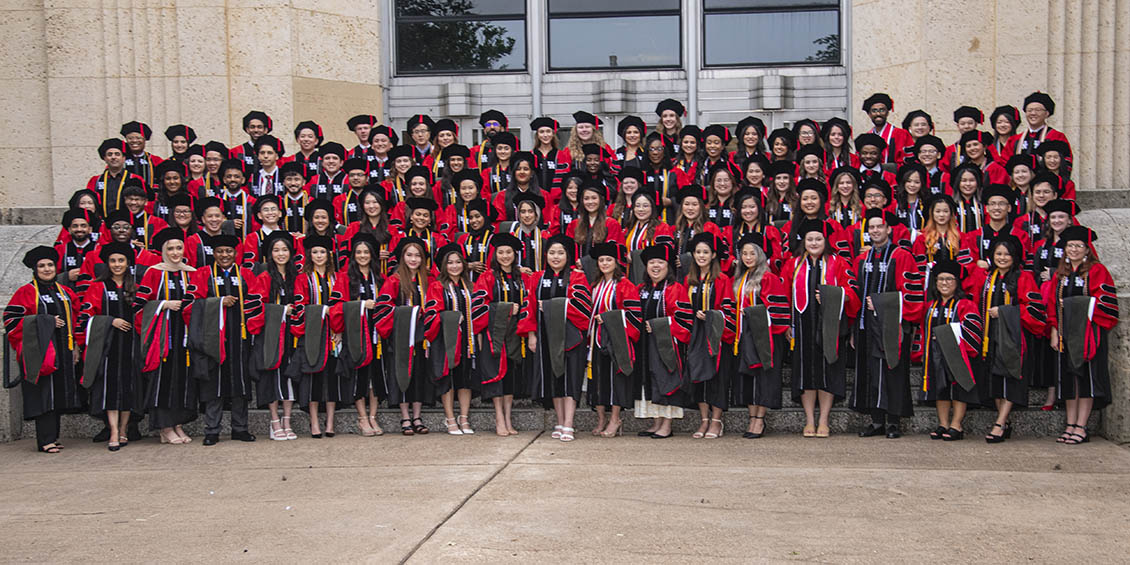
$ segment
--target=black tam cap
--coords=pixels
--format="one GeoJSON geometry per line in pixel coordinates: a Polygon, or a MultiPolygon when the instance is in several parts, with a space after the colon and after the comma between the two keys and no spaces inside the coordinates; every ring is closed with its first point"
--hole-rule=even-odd
{"type": "Polygon", "coordinates": [[[31,249],[24,255],[23,263],[26,267],[35,270],[40,260],[48,259],[57,264],[58,262],[58,252],[52,247],[40,245],[31,249]]]}
{"type": "Polygon", "coordinates": [[[885,105],[889,111],[893,111],[894,109],[892,97],[885,93],[875,93],[865,99],[862,106],[862,110],[868,113],[873,105],[881,103],[885,105]]]}
{"type": "Polygon", "coordinates": [[[324,139],[324,134],[321,126],[313,121],[307,120],[299,123],[294,130],[294,135],[296,140],[303,129],[309,129],[313,131],[320,145],[324,139]]]}
{"type": "Polygon", "coordinates": [[[252,110],[245,115],[242,119],[242,126],[245,131],[247,130],[252,120],[259,120],[264,124],[268,133],[273,130],[273,123],[270,117],[264,112],[256,110],[252,110]]]}
{"type": "Polygon", "coordinates": [[[132,121],[122,125],[120,131],[120,135],[124,137],[131,133],[139,133],[147,140],[149,140],[152,134],[152,128],[146,124],[136,121],[132,121]]]}
{"type": "Polygon", "coordinates": [[[1023,107],[1025,111],[1030,103],[1037,103],[1043,105],[1050,115],[1054,115],[1055,108],[1055,104],[1051,97],[1047,94],[1039,91],[1036,91],[1024,98],[1023,107]]]}
{"type": "Polygon", "coordinates": [[[166,137],[169,141],[173,141],[178,136],[183,136],[190,145],[197,139],[197,135],[193,129],[193,128],[183,124],[178,124],[167,128],[164,133],[166,137]]]}
{"type": "Polygon", "coordinates": [[[655,111],[656,115],[661,117],[664,111],[671,110],[681,117],[686,115],[686,110],[684,105],[680,101],[669,98],[661,101],[657,104],[655,111]]]}

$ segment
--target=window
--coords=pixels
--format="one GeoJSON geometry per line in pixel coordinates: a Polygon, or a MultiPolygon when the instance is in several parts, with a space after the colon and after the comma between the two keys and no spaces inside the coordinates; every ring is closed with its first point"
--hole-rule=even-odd
{"type": "Polygon", "coordinates": [[[797,64],[841,64],[839,0],[704,0],[704,61],[706,66],[735,66],[797,64]]]}
{"type": "Polygon", "coordinates": [[[396,65],[398,74],[412,74],[508,71],[522,71],[526,69],[525,0],[395,0],[396,34],[396,65]]]}
{"type": "Polygon", "coordinates": [[[680,1],[674,0],[549,0],[549,70],[609,69],[614,68],[677,68],[681,66],[680,1]]]}

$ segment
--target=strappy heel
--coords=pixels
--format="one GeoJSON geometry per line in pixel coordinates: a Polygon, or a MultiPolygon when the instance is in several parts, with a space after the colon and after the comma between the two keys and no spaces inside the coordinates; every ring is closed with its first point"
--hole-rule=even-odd
{"type": "Polygon", "coordinates": [[[992,427],[1002,429],[1002,435],[994,435],[990,432],[989,434],[985,436],[986,443],[991,444],[1003,443],[1007,438],[1005,434],[1005,427],[999,424],[994,423],[992,427]]]}
{"type": "Polygon", "coordinates": [[[448,435],[458,435],[460,436],[464,433],[459,428],[456,418],[445,418],[444,420],[448,435]]]}
{"type": "MultiPolygon", "coordinates": [[[[702,431],[697,431],[692,434],[692,438],[697,439],[701,439],[705,437],[706,429],[702,431]]],[[[709,418],[702,418],[701,423],[707,423],[707,429],[709,429],[709,418]]]]}
{"type": "Polygon", "coordinates": [[[470,425],[468,416],[461,415],[457,417],[462,421],[459,423],[459,427],[462,433],[466,435],[473,435],[475,432],[470,425]]]}
{"type": "Polygon", "coordinates": [[[568,427],[562,427],[561,430],[560,441],[565,442],[569,442],[574,441],[574,428],[568,427]]]}
{"type": "Polygon", "coordinates": [[[277,441],[286,441],[287,437],[285,431],[281,427],[281,419],[270,420],[270,439],[277,441]],[[280,424],[280,429],[275,429],[273,424],[280,424]]]}
{"type": "MultiPolygon", "coordinates": [[[[284,424],[283,426],[283,430],[286,440],[297,440],[298,437],[289,426],[284,424]]],[[[288,423],[292,419],[289,417],[283,417],[282,420],[288,423]]]]}
{"type": "Polygon", "coordinates": [[[1070,436],[1064,443],[1068,445],[1077,445],[1089,442],[1089,433],[1087,428],[1083,426],[1076,425],[1075,428],[1081,429],[1084,433],[1083,435],[1077,434],[1070,434],[1070,436]]]}
{"type": "Polygon", "coordinates": [[[720,419],[715,419],[711,418],[709,422],[719,422],[720,426],[719,432],[716,434],[709,432],[703,435],[704,439],[716,439],[723,436],[724,430],[724,422],[720,419]]]}
{"type": "Polygon", "coordinates": [[[402,434],[406,436],[411,436],[416,434],[412,426],[412,419],[400,419],[401,430],[402,434]]]}
{"type": "MultiPolygon", "coordinates": [[[[746,439],[757,439],[763,437],[765,433],[765,428],[763,422],[763,432],[757,433],[750,431],[745,432],[742,437],[746,439]]],[[[764,421],[764,417],[750,416],[751,420],[760,420],[764,421]]]]}
{"type": "Polygon", "coordinates": [[[561,429],[562,431],[563,426],[559,425],[555,425],[553,431],[551,434],[551,439],[560,439],[562,434],[561,429]]]}

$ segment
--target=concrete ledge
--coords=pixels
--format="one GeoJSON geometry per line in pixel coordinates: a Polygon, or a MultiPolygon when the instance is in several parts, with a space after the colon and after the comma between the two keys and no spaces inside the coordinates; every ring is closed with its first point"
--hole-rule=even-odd
{"type": "Polygon", "coordinates": [[[27,226],[44,225],[58,225],[67,208],[66,206],[58,206],[54,207],[18,207],[0,208],[0,225],[23,225],[27,226]]]}

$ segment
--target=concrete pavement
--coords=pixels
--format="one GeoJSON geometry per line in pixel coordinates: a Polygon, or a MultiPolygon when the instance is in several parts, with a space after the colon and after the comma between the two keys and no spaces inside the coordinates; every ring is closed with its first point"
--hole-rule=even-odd
{"type": "Polygon", "coordinates": [[[666,562],[741,561],[903,562],[945,558],[967,561],[1122,561],[1130,550],[1130,451],[1103,440],[1072,448],[1028,437],[991,447],[978,438],[944,445],[921,436],[861,439],[845,434],[821,441],[780,434],[752,441],[728,435],[718,440],[693,440],[684,434],[662,441],[630,437],[598,439],[585,434],[569,445],[532,432],[499,439],[485,429],[470,437],[443,436],[365,438],[349,435],[328,439],[246,444],[224,441],[216,447],[159,445],[151,438],[113,454],[87,440],[71,439],[62,455],[36,454],[29,439],[0,446],[0,529],[4,534],[4,561],[259,561],[480,562],[484,561],[595,562],[622,561],[666,562]]]}

